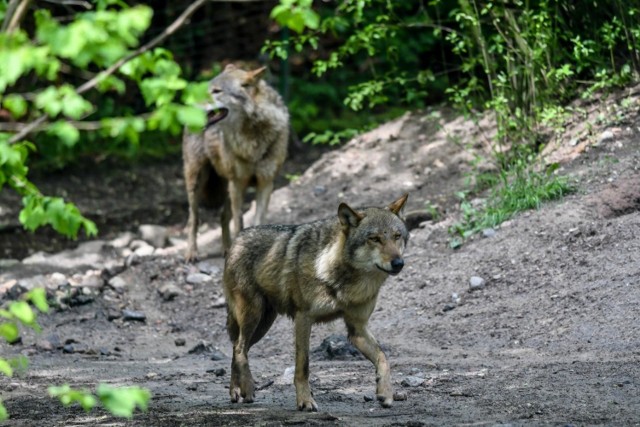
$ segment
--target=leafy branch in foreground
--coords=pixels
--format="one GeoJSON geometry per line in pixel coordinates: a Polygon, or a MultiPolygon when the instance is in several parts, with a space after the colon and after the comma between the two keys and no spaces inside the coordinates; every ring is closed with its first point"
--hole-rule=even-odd
{"type": "MultiPolygon", "coordinates": [[[[89,411],[100,403],[107,411],[116,416],[131,418],[136,408],[146,411],[151,394],[147,389],[134,386],[130,387],[114,387],[104,384],[98,384],[95,395],[83,390],[74,390],[68,385],[48,387],[49,394],[60,399],[64,406],[68,406],[74,403],[79,403],[85,411],[89,411]]],[[[37,312],[32,309],[31,304],[41,313],[47,313],[49,309],[45,290],[41,288],[36,288],[25,294],[21,301],[10,301],[5,308],[0,309],[0,336],[10,345],[20,341],[20,326],[28,327],[37,332],[41,332],[41,328],[37,321],[37,312]]],[[[0,358],[0,374],[11,377],[17,372],[25,372],[28,366],[28,359],[23,356],[10,359],[0,358]]],[[[0,399],[0,421],[8,419],[9,414],[0,399]]]]}
{"type": "Polygon", "coordinates": [[[123,143],[138,146],[141,133],[156,131],[178,134],[184,128],[201,129],[206,120],[204,112],[195,106],[206,98],[206,85],[185,80],[171,53],[155,46],[178,29],[205,0],[195,0],[175,22],[147,44],[138,47],[140,38],[149,27],[153,11],[146,5],[129,6],[122,2],[99,0],[93,5],[95,9],[76,13],[71,20],[63,23],[48,10],[38,9],[33,12],[35,27],[32,34],[21,29],[13,10],[0,0],[0,18],[6,31],[0,33],[0,71],[0,108],[10,115],[15,133],[0,131],[0,190],[6,185],[22,196],[23,208],[18,218],[24,227],[32,231],[44,225],[50,225],[57,231],[74,239],[82,229],[88,236],[98,233],[95,224],[83,216],[76,207],[60,198],[44,196],[27,178],[29,153],[76,149],[88,133],[118,144],[123,143]],[[130,108],[120,108],[121,115],[114,115],[114,110],[103,106],[119,104],[117,99],[130,91],[133,83],[139,90],[145,103],[146,112],[135,111],[130,108]],[[69,83],[58,83],[67,80],[83,80],[87,75],[90,79],[75,87],[69,83]],[[31,142],[22,140],[33,132],[41,133],[31,142]],[[88,119],[91,126],[81,125],[88,119]]]}

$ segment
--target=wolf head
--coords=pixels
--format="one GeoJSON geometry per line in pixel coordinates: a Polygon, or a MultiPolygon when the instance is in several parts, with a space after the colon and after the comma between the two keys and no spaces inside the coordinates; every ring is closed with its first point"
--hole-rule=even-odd
{"type": "Polygon", "coordinates": [[[404,221],[401,217],[401,212],[408,198],[407,193],[384,208],[366,208],[356,211],[345,203],[339,204],[338,215],[345,237],[345,254],[351,265],[360,270],[371,271],[379,270],[392,275],[398,274],[404,266],[403,253],[409,234],[404,221]]]}
{"type": "Polygon", "coordinates": [[[261,77],[267,67],[262,67],[252,71],[246,71],[236,68],[232,63],[225,67],[224,71],[213,79],[209,85],[209,92],[211,96],[212,102],[205,106],[207,117],[207,128],[223,120],[229,116],[232,118],[245,114],[250,114],[255,107],[254,101],[260,89],[261,77]]]}

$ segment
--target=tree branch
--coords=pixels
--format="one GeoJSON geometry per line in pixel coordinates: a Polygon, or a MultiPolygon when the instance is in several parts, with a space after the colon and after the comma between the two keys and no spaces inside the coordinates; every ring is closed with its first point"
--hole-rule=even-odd
{"type": "MultiPolygon", "coordinates": [[[[76,88],[76,93],[82,94],[93,88],[104,78],[116,72],[122,65],[160,44],[168,37],[177,31],[193,13],[205,3],[211,0],[196,0],[169,26],[152,40],[125,56],[90,80],[76,88]]],[[[29,134],[43,125],[47,120],[47,116],[43,115],[31,122],[9,139],[9,144],[13,144],[22,140],[29,134]]]]}
{"type": "MultiPolygon", "coordinates": [[[[77,121],[67,120],[65,121],[79,130],[86,131],[96,131],[101,129],[105,126],[102,121],[77,121]]],[[[20,132],[27,127],[31,125],[31,123],[12,122],[0,122],[0,132],[20,132]]],[[[140,118],[147,121],[151,115],[151,113],[145,113],[136,116],[120,117],[109,117],[109,119],[125,119],[140,118]]],[[[45,125],[39,126],[31,130],[31,132],[40,132],[46,129],[45,125]]]]}

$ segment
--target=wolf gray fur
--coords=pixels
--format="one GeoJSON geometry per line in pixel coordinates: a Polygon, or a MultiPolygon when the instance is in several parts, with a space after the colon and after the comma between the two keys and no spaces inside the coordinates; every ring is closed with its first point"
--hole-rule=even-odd
{"type": "Polygon", "coordinates": [[[275,179],[286,157],[289,131],[289,117],[287,108],[279,94],[261,78],[266,68],[249,71],[240,70],[231,64],[210,82],[209,89],[213,102],[205,106],[208,120],[205,130],[200,133],[185,132],[183,139],[183,160],[185,181],[189,204],[188,235],[188,246],[185,256],[188,262],[197,258],[198,204],[204,182],[211,166],[227,187],[218,189],[224,193],[221,221],[223,248],[229,249],[234,234],[243,229],[242,208],[245,191],[249,185],[256,185],[256,210],[254,226],[264,223],[275,179]],[[233,223],[233,231],[229,230],[230,219],[233,223]]]}
{"type": "Polygon", "coordinates": [[[284,314],[293,319],[295,331],[295,382],[298,410],[317,411],[318,407],[312,396],[309,384],[309,339],[312,324],[342,318],[346,325],[349,339],[376,367],[377,397],[383,407],[392,406],[393,396],[389,365],[383,352],[368,328],[368,321],[374,309],[380,288],[388,276],[398,274],[404,266],[403,253],[409,236],[401,211],[408,198],[406,194],[387,206],[353,209],[344,203],[340,204],[337,216],[301,225],[265,225],[242,230],[227,253],[223,278],[228,307],[227,329],[233,345],[230,390],[231,401],[249,403],[254,400],[255,388],[248,361],[248,350],[266,334],[278,314],[284,314]]]}

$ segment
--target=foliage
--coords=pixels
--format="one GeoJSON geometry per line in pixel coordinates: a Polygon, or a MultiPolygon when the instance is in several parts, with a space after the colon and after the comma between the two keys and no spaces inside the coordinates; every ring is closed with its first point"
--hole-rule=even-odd
{"type": "MultiPolygon", "coordinates": [[[[47,313],[49,307],[46,298],[45,290],[37,288],[26,293],[23,300],[10,302],[7,308],[0,309],[0,335],[7,343],[12,344],[18,342],[20,338],[19,326],[22,325],[40,332],[40,327],[37,321],[37,315],[28,303],[31,302],[40,312],[47,313]]],[[[16,370],[21,371],[25,370],[28,364],[28,360],[23,356],[11,359],[0,358],[0,373],[12,378],[16,370]]],[[[8,414],[0,399],[0,420],[4,420],[8,418],[8,414]]]]}
{"type": "Polygon", "coordinates": [[[112,414],[120,417],[131,418],[136,408],[146,411],[151,396],[150,392],[146,389],[135,386],[125,387],[113,387],[106,384],[98,384],[95,395],[85,390],[79,390],[73,389],[67,384],[60,386],[50,386],[48,390],[50,396],[59,398],[63,405],[67,406],[77,403],[87,412],[94,408],[99,402],[112,414]]]}
{"type": "MultiPolygon", "coordinates": [[[[24,227],[32,231],[47,224],[68,237],[76,238],[81,229],[89,236],[98,233],[95,224],[83,216],[76,207],[60,198],[43,195],[28,179],[28,161],[39,155],[51,164],[61,165],[76,153],[135,153],[140,147],[142,133],[177,135],[184,128],[201,129],[206,119],[204,112],[196,106],[206,98],[206,84],[187,82],[171,53],[162,48],[134,51],[150,23],[153,11],[150,7],[141,4],[133,6],[114,0],[98,0],[92,10],[74,14],[71,20],[61,20],[53,14],[56,8],[33,10],[33,29],[12,28],[0,33],[0,62],[6,65],[0,68],[0,104],[19,126],[12,128],[0,128],[0,189],[6,184],[22,196],[23,207],[19,218],[24,227]],[[21,141],[25,135],[10,133],[23,130],[30,123],[43,123],[33,129],[40,132],[31,142],[21,141]],[[117,101],[138,91],[144,103],[139,105],[117,101]]],[[[10,19],[6,2],[0,0],[0,21],[10,19]]],[[[161,145],[167,145],[165,136],[157,139],[161,145]]]]}
{"type": "Polygon", "coordinates": [[[539,208],[542,203],[547,201],[556,200],[573,191],[573,187],[569,183],[566,178],[555,175],[558,165],[554,164],[542,172],[535,171],[531,166],[532,160],[519,159],[510,170],[502,169],[495,178],[497,182],[491,189],[486,200],[479,205],[475,205],[469,201],[465,192],[456,193],[461,200],[460,208],[462,215],[461,220],[450,227],[449,232],[453,237],[450,244],[453,248],[459,247],[465,239],[482,230],[495,227],[509,219],[515,214],[522,211],[539,208]]]}
{"type": "MultiPolygon", "coordinates": [[[[53,386],[49,387],[49,394],[53,397],[58,397],[65,406],[75,403],[79,403],[85,411],[89,411],[100,402],[110,413],[116,416],[130,418],[137,407],[145,411],[151,396],[149,390],[138,387],[123,387],[117,388],[104,384],[98,384],[96,391],[96,396],[83,390],[75,390],[66,385],[58,387],[53,386]]],[[[0,324],[0,335],[7,343],[12,344],[20,340],[19,325],[25,326],[39,332],[42,330],[37,322],[37,312],[32,309],[31,304],[40,312],[47,313],[49,309],[45,290],[41,288],[36,288],[25,294],[22,300],[9,302],[7,308],[0,309],[0,316],[3,320],[0,324]]],[[[0,358],[0,373],[11,378],[15,373],[25,371],[28,365],[28,359],[23,356],[11,359],[0,358]]],[[[8,419],[9,416],[0,399],[0,421],[8,419]]]]}

